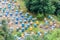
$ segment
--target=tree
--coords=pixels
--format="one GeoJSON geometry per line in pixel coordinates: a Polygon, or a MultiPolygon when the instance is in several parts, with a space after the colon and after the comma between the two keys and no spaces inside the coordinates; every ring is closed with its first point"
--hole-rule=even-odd
{"type": "Polygon", "coordinates": [[[56,15],[58,15],[56,16],[60,15],[60,0],[52,0],[52,4],[56,7],[55,14],[56,15]]]}
{"type": "Polygon", "coordinates": [[[51,0],[29,0],[28,2],[27,0],[26,7],[27,7],[29,11],[36,13],[43,13],[45,16],[45,13],[50,13],[48,14],[52,13],[51,14],[55,12],[55,7],[51,2],[51,0]]]}

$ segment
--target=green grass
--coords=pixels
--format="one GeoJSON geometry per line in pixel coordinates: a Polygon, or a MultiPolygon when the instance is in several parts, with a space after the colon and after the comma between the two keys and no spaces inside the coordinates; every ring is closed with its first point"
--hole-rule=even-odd
{"type": "Polygon", "coordinates": [[[60,29],[55,29],[51,31],[46,35],[44,36],[44,40],[60,40],[60,29]]]}
{"type": "Polygon", "coordinates": [[[0,35],[0,40],[4,40],[3,36],[0,35]]]}
{"type": "Polygon", "coordinates": [[[22,0],[17,0],[18,4],[20,4],[21,11],[22,9],[25,13],[27,10],[25,4],[26,3],[22,0]]]}

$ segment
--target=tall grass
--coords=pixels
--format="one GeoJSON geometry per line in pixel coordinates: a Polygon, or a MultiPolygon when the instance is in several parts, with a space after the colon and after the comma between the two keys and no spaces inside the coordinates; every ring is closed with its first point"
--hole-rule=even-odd
{"type": "Polygon", "coordinates": [[[60,29],[55,29],[51,31],[50,31],[42,37],[36,34],[30,35],[25,37],[25,40],[60,40],[60,29]]]}
{"type": "Polygon", "coordinates": [[[50,32],[46,35],[45,34],[43,39],[46,40],[60,40],[60,29],[56,29],[50,32]]]}

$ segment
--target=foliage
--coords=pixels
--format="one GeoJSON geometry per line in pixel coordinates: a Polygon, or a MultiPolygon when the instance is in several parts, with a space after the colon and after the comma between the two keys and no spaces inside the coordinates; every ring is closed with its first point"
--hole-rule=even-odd
{"type": "Polygon", "coordinates": [[[8,34],[10,35],[7,35],[7,40],[14,40],[14,36],[12,34],[8,34]]]}
{"type": "Polygon", "coordinates": [[[60,16],[60,10],[59,10],[56,12],[58,17],[59,14],[60,16]]]}
{"type": "Polygon", "coordinates": [[[59,14],[57,19],[58,19],[59,22],[60,20],[60,16],[59,14]]]}
{"type": "Polygon", "coordinates": [[[60,30],[59,32],[60,29],[56,29],[50,32],[46,35],[45,34],[43,39],[46,40],[60,40],[60,30]]]}
{"type": "Polygon", "coordinates": [[[38,12],[37,19],[42,20],[44,19],[44,15],[39,13],[38,12]]]}
{"type": "Polygon", "coordinates": [[[55,12],[54,12],[57,17],[57,20],[60,21],[60,0],[52,0],[52,4],[54,5],[56,9],[55,8],[55,12]]]}
{"type": "Polygon", "coordinates": [[[0,30],[0,35],[3,36],[4,36],[4,31],[0,30]]]}
{"type": "Polygon", "coordinates": [[[52,15],[55,11],[55,7],[51,2],[51,0],[26,0],[26,7],[27,7],[29,11],[36,13],[43,13],[45,16],[45,13],[49,13],[50,14],[51,13],[52,15]]]}
{"type": "Polygon", "coordinates": [[[55,15],[60,15],[60,0],[52,0],[52,4],[55,6],[56,10],[55,11],[55,15]]]}
{"type": "Polygon", "coordinates": [[[5,40],[14,40],[14,36],[11,34],[9,34],[6,22],[6,20],[2,20],[2,31],[1,29],[0,34],[4,39],[5,40]]]}
{"type": "Polygon", "coordinates": [[[32,34],[34,35],[29,35],[25,37],[25,40],[41,40],[41,37],[38,35],[36,35],[32,34]]]}
{"type": "Polygon", "coordinates": [[[7,29],[7,27],[6,20],[2,20],[2,30],[5,32],[9,31],[7,29]]]}
{"type": "Polygon", "coordinates": [[[19,32],[18,31],[17,36],[21,37],[21,34],[23,33],[19,32]]]}
{"type": "Polygon", "coordinates": [[[0,40],[4,40],[3,36],[0,35],[0,40]]]}

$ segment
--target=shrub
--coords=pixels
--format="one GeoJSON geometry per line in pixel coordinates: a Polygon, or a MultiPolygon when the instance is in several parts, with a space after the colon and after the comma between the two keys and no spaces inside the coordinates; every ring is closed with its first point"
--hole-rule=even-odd
{"type": "Polygon", "coordinates": [[[39,13],[38,12],[37,19],[42,20],[44,19],[44,15],[39,13]]]}
{"type": "Polygon", "coordinates": [[[19,32],[18,31],[17,36],[21,37],[21,34],[23,33],[19,32]]]}
{"type": "Polygon", "coordinates": [[[57,16],[60,16],[60,10],[57,10],[57,16]]]}
{"type": "Polygon", "coordinates": [[[14,40],[14,36],[12,34],[8,34],[10,35],[7,35],[7,40],[14,40]]]}
{"type": "Polygon", "coordinates": [[[43,13],[45,15],[47,13],[51,14],[49,13],[53,14],[54,13],[56,8],[55,7],[51,2],[51,0],[26,0],[26,3],[25,1],[27,9],[31,12],[35,13],[35,14],[39,12],[39,13],[43,13]]]}
{"type": "MultiPolygon", "coordinates": [[[[5,40],[14,40],[14,36],[13,35],[8,33],[9,32],[7,27],[6,20],[2,20],[2,29],[0,29],[1,31],[0,30],[0,34],[4,39],[5,40]]],[[[1,40],[3,40],[2,38],[1,40]]]]}
{"type": "Polygon", "coordinates": [[[52,0],[52,2],[56,9],[55,10],[55,15],[59,15],[60,13],[60,0],[52,0]]]}

